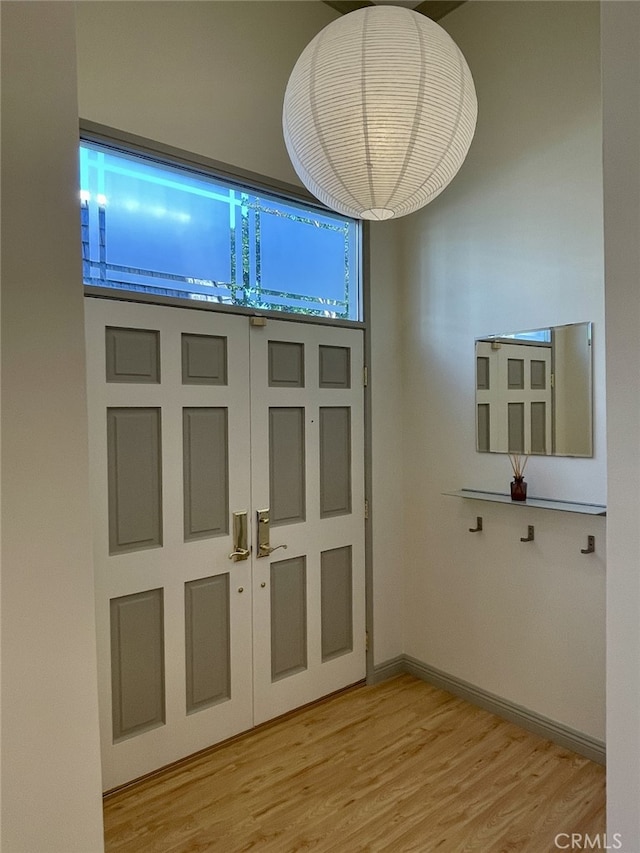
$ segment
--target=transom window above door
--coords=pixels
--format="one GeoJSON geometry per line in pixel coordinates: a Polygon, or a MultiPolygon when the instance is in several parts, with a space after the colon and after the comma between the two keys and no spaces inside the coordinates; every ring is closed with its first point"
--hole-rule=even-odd
{"type": "Polygon", "coordinates": [[[174,297],[238,307],[352,321],[361,321],[361,223],[312,205],[223,179],[199,170],[87,140],[80,145],[80,182],[83,278],[85,285],[174,297]]]}

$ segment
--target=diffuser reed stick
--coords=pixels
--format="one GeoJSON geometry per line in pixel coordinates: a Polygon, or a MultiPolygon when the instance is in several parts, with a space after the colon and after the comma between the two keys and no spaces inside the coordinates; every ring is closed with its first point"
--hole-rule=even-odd
{"type": "Polygon", "coordinates": [[[513,472],[515,478],[519,480],[523,479],[524,473],[528,460],[528,455],[512,454],[508,454],[513,472]]]}

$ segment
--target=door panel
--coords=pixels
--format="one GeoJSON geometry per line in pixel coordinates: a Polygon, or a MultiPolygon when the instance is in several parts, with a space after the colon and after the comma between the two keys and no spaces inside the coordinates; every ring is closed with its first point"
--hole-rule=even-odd
{"type": "Polygon", "coordinates": [[[107,449],[109,516],[109,554],[162,546],[162,506],[161,410],[157,408],[131,407],[123,408],[107,407],[107,449]]]}
{"type": "Polygon", "coordinates": [[[189,540],[227,534],[229,530],[229,506],[228,409],[224,407],[184,407],[183,412],[183,475],[184,497],[184,539],[189,540]]]}
{"type": "Polygon", "coordinates": [[[111,789],[360,679],[365,675],[362,331],[268,320],[266,327],[251,327],[246,316],[88,298],[86,304],[88,391],[96,585],[96,609],[104,788],[111,789]]]}
{"type": "Polygon", "coordinates": [[[322,662],[352,651],[354,638],[352,597],[353,593],[352,545],[321,552],[321,596],[322,662]]]}
{"type": "Polygon", "coordinates": [[[319,410],[319,430],[320,498],[320,512],[321,518],[351,513],[352,498],[351,475],[351,408],[347,406],[333,407],[321,406],[319,410]]]}
{"type": "Polygon", "coordinates": [[[307,602],[306,557],[300,556],[294,558],[272,562],[270,568],[270,618],[271,632],[270,641],[271,677],[273,681],[307,670],[308,651],[307,640],[307,602]]]}
{"type": "Polygon", "coordinates": [[[305,521],[306,512],[306,444],[304,407],[270,407],[268,411],[269,461],[270,478],[269,485],[269,513],[271,528],[278,525],[305,521]]]}
{"type": "Polygon", "coordinates": [[[165,723],[165,697],[163,589],[156,589],[112,599],[110,603],[113,702],[112,706],[113,736],[114,742],[165,723]]]}
{"type": "Polygon", "coordinates": [[[229,573],[185,583],[185,637],[187,713],[231,698],[229,583],[229,573]]]}
{"type": "Polygon", "coordinates": [[[362,331],[268,320],[267,326],[252,329],[251,358],[252,388],[252,468],[253,500],[255,509],[270,509],[270,547],[288,547],[254,561],[254,719],[257,724],[361,679],[365,674],[363,402],[362,331]],[[350,548],[349,582],[343,564],[341,581],[331,583],[330,551],[350,548]],[[273,382],[272,352],[292,354],[288,385],[273,382]],[[282,630],[283,612],[291,621],[290,630],[282,630]],[[333,626],[329,612],[342,613],[333,626]],[[290,659],[290,666],[282,668],[278,661],[290,659]],[[339,632],[350,641],[337,641],[339,632]],[[306,608],[302,608],[302,595],[306,596],[306,608]],[[280,604],[290,596],[290,605],[280,604]]]}
{"type": "Polygon", "coordinates": [[[220,316],[212,313],[87,298],[87,361],[94,536],[96,610],[104,786],[108,790],[252,726],[252,623],[250,562],[231,560],[230,511],[249,511],[249,365],[247,356],[248,332],[245,318],[220,316]],[[150,371],[148,366],[157,340],[158,370],[150,371]],[[143,693],[149,695],[155,716],[141,707],[143,693]],[[157,624],[158,607],[162,606],[162,634],[150,630],[157,624]],[[143,605],[151,595],[156,624],[143,605]],[[120,727],[111,727],[119,713],[125,721],[120,727]],[[134,729],[125,720],[133,713],[134,729]],[[226,475],[233,459],[233,477],[226,475]],[[135,607],[143,614],[138,622],[135,607]]]}

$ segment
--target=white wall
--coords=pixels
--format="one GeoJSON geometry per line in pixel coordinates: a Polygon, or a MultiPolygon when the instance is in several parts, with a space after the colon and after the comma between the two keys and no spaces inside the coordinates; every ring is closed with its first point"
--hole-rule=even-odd
{"type": "Polygon", "coordinates": [[[485,335],[583,321],[594,321],[595,454],[593,459],[532,458],[526,471],[531,495],[605,503],[606,491],[601,124],[598,4],[522,2],[466,3],[442,21],[464,52],[476,83],[479,102],[478,129],[466,163],[449,188],[428,207],[403,221],[401,254],[404,267],[404,396],[405,500],[407,567],[405,586],[405,651],[419,660],[594,737],[604,738],[605,696],[605,520],[477,503],[440,495],[443,491],[465,487],[506,492],[511,475],[507,456],[474,452],[474,338],[485,335]],[[580,555],[588,534],[596,535],[596,556],[580,555]],[[477,515],[485,517],[483,534],[467,534],[477,515]],[[528,524],[536,525],[535,543],[520,543],[528,524]]]}
{"type": "Polygon", "coordinates": [[[640,322],[640,99],[640,3],[610,2],[602,4],[602,42],[604,126],[604,189],[607,334],[607,379],[609,491],[609,544],[607,556],[607,672],[608,832],[622,834],[624,853],[640,850],[640,810],[638,806],[640,783],[640,519],[637,502],[628,487],[640,479],[640,351],[638,345],[638,326],[640,322]]]}
{"type": "Polygon", "coordinates": [[[212,0],[161,2],[109,2],[77,3],[79,116],[273,178],[299,184],[286,153],[281,130],[282,101],[288,77],[302,49],[320,29],[339,15],[324,4],[303,2],[219,2],[212,0]]]}
{"type": "MultiPolygon", "coordinates": [[[[338,15],[328,5],[308,2],[101,2],[77,4],[79,108],[81,117],[279,180],[300,185],[286,154],[281,128],[282,101],[288,77],[299,54],[315,34],[338,15]]],[[[373,496],[371,514],[380,520],[374,528],[374,660],[383,661],[402,653],[402,569],[396,535],[401,525],[400,442],[395,418],[400,406],[398,296],[398,266],[394,261],[395,231],[377,226],[372,229],[371,286],[372,290],[371,329],[376,342],[371,373],[374,447],[373,496]]]]}
{"type": "Polygon", "coordinates": [[[88,506],[88,464],[85,398],[83,312],[77,189],[77,118],[74,15],[72,3],[2,2],[2,372],[2,811],[1,840],[4,853],[97,853],[103,849],[91,539],[88,506]]]}
{"type": "Polygon", "coordinates": [[[402,536],[403,528],[404,487],[401,464],[404,452],[403,411],[403,380],[399,355],[402,348],[402,327],[400,319],[402,262],[399,250],[400,220],[383,223],[370,223],[370,257],[372,296],[370,323],[372,346],[370,373],[372,417],[372,506],[374,611],[373,616],[374,633],[373,642],[374,664],[379,665],[392,660],[403,653],[404,589],[404,552],[402,536]]]}

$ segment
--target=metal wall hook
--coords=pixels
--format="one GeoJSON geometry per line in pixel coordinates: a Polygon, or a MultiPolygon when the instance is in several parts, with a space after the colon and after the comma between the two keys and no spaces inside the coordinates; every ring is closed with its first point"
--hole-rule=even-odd
{"type": "Polygon", "coordinates": [[[469,527],[469,532],[473,533],[477,532],[481,532],[483,529],[483,519],[481,516],[477,516],[476,519],[476,527],[474,528],[469,527]]]}
{"type": "Polygon", "coordinates": [[[595,536],[589,535],[587,538],[587,549],[581,549],[581,554],[590,554],[595,552],[595,536]]]}
{"type": "Polygon", "coordinates": [[[522,542],[527,542],[534,541],[534,526],[532,525],[528,525],[528,533],[527,537],[521,537],[520,540],[522,542]]]}

